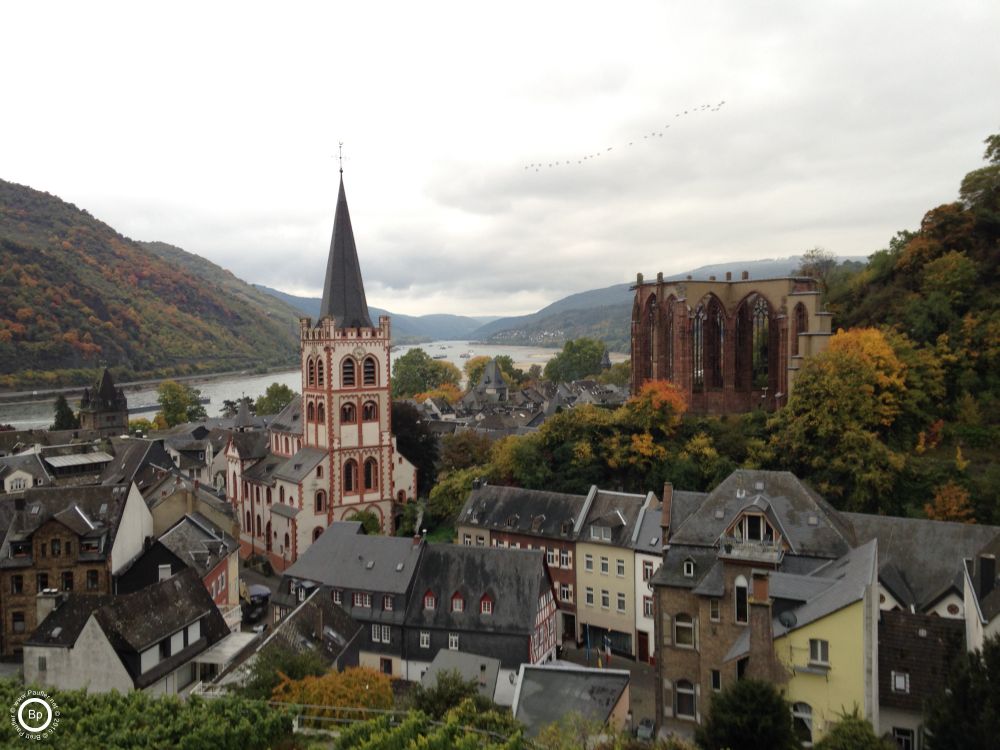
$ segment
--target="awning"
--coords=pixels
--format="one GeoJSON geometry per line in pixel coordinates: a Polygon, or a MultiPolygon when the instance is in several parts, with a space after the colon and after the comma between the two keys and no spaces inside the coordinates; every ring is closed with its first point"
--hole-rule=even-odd
{"type": "Polygon", "coordinates": [[[257,638],[258,634],[253,633],[233,632],[193,659],[196,663],[205,664],[214,664],[224,667],[232,662],[235,657],[250,643],[257,638]]]}

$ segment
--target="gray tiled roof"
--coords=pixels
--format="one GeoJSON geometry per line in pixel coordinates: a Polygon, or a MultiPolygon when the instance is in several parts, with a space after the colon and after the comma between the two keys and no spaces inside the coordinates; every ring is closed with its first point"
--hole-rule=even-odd
{"type": "Polygon", "coordinates": [[[373,327],[369,314],[346,197],[343,180],[341,176],[329,255],[320,310],[320,318],[331,317],[337,328],[354,327],[373,327]]]}
{"type": "Polygon", "coordinates": [[[301,395],[295,395],[289,404],[272,420],[270,427],[272,431],[286,432],[298,435],[302,434],[302,421],[301,417],[302,409],[302,399],[301,395]]]}
{"type": "Polygon", "coordinates": [[[267,454],[269,443],[269,438],[267,433],[262,431],[255,431],[251,432],[233,432],[230,438],[241,459],[245,460],[256,458],[262,458],[267,454]]]}
{"type": "Polygon", "coordinates": [[[0,477],[18,470],[27,472],[36,482],[38,487],[49,484],[52,480],[38,454],[33,452],[19,455],[0,457],[0,477]]]}
{"type": "Polygon", "coordinates": [[[327,452],[318,448],[304,447],[287,459],[281,458],[282,463],[273,470],[274,477],[297,483],[300,482],[314,471],[316,466],[327,456],[327,452]]]}
{"type": "Polygon", "coordinates": [[[535,535],[543,537],[574,539],[572,530],[583,507],[587,496],[493,485],[486,485],[472,490],[458,518],[458,523],[514,533],[535,535]],[[563,524],[569,524],[569,534],[562,534],[563,524]],[[508,520],[513,520],[513,525],[508,526],[508,520]]]}
{"type": "Polygon", "coordinates": [[[76,641],[85,624],[93,612],[109,603],[113,597],[109,595],[90,595],[73,593],[66,596],[35,630],[26,642],[26,645],[71,647],[76,641]]]}
{"type": "Polygon", "coordinates": [[[636,532],[633,535],[633,540],[630,545],[635,551],[655,555],[660,555],[662,551],[662,530],[661,526],[662,510],[661,504],[642,509],[636,532]]]}
{"type": "Polygon", "coordinates": [[[432,688],[437,685],[438,674],[455,671],[466,681],[476,680],[480,694],[492,701],[494,696],[497,681],[501,664],[496,658],[447,649],[439,649],[434,659],[421,677],[421,683],[424,688],[432,688]]]}
{"type": "MultiPolygon", "coordinates": [[[[914,598],[917,609],[923,609],[954,588],[960,588],[961,559],[974,557],[980,549],[1000,537],[1000,527],[977,524],[966,524],[845,512],[844,517],[852,524],[860,542],[878,538],[880,568],[892,566],[896,577],[904,582],[914,598]]],[[[894,596],[904,595],[892,589],[894,596]]]]}
{"type": "Polygon", "coordinates": [[[630,681],[629,671],[612,669],[597,669],[560,664],[556,665],[525,665],[517,693],[516,704],[513,708],[515,718],[526,726],[528,736],[534,736],[545,726],[558,721],[570,713],[580,713],[584,719],[604,725],[630,681]]]}
{"type": "Polygon", "coordinates": [[[834,558],[843,554],[851,547],[854,540],[851,527],[842,520],[833,508],[791,473],[749,470],[737,470],[719,484],[679,526],[675,526],[671,534],[671,543],[701,545],[714,543],[741,511],[751,505],[769,509],[779,523],[787,541],[797,555],[834,558]],[[810,524],[810,518],[816,518],[815,524],[810,524]]]}
{"type": "Polygon", "coordinates": [[[602,541],[590,537],[590,529],[596,526],[610,527],[612,539],[609,543],[615,546],[624,547],[631,546],[634,527],[639,517],[639,512],[648,499],[646,495],[598,490],[590,507],[579,537],[581,541],[602,541]]]}
{"type": "Polygon", "coordinates": [[[234,538],[217,527],[200,513],[193,513],[183,517],[172,527],[159,537],[159,541],[187,565],[196,569],[203,576],[216,566],[220,561],[238,548],[238,543],[234,538]]]}
{"type": "Polygon", "coordinates": [[[407,625],[413,627],[429,627],[461,631],[496,632],[526,634],[534,631],[539,598],[551,585],[543,551],[444,544],[428,545],[421,559],[406,614],[407,625]],[[493,613],[485,615],[480,612],[480,601],[485,594],[493,600],[493,613]],[[452,612],[451,599],[456,592],[464,598],[463,612],[452,612]],[[424,593],[433,592],[437,600],[437,606],[431,610],[424,608],[424,593]]]}
{"type": "Polygon", "coordinates": [[[354,522],[338,522],[331,525],[284,573],[285,577],[311,581],[334,588],[349,589],[373,592],[405,593],[415,572],[424,545],[414,544],[413,539],[361,534],[361,524],[354,522]]]}

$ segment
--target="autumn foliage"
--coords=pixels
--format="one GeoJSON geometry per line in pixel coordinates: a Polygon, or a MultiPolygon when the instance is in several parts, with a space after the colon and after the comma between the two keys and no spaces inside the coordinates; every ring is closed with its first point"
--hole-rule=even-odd
{"type": "Polygon", "coordinates": [[[949,482],[935,489],[933,501],[924,506],[925,515],[930,519],[942,521],[949,521],[965,523],[976,523],[973,509],[971,505],[968,491],[953,481],[949,482]]]}
{"type": "Polygon", "coordinates": [[[347,709],[370,709],[386,711],[392,709],[394,701],[390,678],[381,672],[363,667],[346,669],[342,672],[332,671],[320,676],[311,676],[298,680],[292,680],[282,675],[282,680],[274,690],[272,697],[274,701],[322,708],[310,708],[304,712],[311,717],[363,719],[364,713],[347,709]]]}

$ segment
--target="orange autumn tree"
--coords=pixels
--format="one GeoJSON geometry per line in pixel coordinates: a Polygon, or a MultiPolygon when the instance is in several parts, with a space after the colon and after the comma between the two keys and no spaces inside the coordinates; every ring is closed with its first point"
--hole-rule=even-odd
{"type": "MultiPolygon", "coordinates": [[[[321,676],[311,676],[298,680],[291,680],[282,674],[282,680],[274,689],[272,696],[274,701],[315,707],[304,710],[305,715],[313,717],[348,719],[368,718],[371,714],[351,709],[371,709],[385,711],[393,708],[394,701],[390,677],[371,668],[360,667],[347,669],[342,672],[331,671],[321,676]]],[[[328,722],[318,722],[322,726],[328,722]]]]}
{"type": "Polygon", "coordinates": [[[930,520],[949,521],[974,524],[976,522],[968,491],[953,481],[949,481],[935,489],[934,499],[932,503],[925,504],[924,509],[925,514],[930,520]]]}

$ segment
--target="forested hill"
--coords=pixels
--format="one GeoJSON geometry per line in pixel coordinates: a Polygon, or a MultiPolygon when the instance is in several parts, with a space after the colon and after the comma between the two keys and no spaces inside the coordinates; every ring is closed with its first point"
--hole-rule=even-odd
{"type": "Polygon", "coordinates": [[[295,313],[207,261],[180,260],[176,249],[157,245],[158,253],[122,235],[87,212],[46,193],[0,179],[0,282],[4,292],[0,297],[0,387],[90,383],[98,366],[109,365],[119,380],[294,363],[298,347],[295,313]]]}

